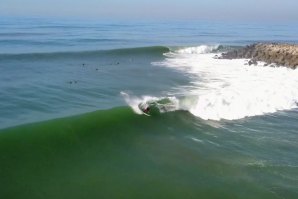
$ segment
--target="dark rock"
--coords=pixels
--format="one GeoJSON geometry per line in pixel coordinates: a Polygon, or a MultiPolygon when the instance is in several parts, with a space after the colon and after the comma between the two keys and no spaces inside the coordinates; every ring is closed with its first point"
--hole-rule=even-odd
{"type": "Polygon", "coordinates": [[[257,61],[262,61],[266,62],[266,66],[267,66],[272,63],[276,63],[276,65],[289,67],[294,69],[298,67],[298,45],[290,44],[283,44],[271,43],[267,44],[260,43],[256,44],[248,45],[240,49],[233,50],[225,53],[222,53],[220,57],[217,58],[220,59],[237,59],[242,58],[251,59],[248,61],[248,65],[257,65],[257,61]]]}

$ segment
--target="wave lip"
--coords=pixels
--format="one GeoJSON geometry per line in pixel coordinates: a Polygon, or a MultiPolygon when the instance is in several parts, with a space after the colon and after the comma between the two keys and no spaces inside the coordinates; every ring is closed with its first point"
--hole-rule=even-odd
{"type": "Polygon", "coordinates": [[[177,53],[180,54],[203,54],[210,53],[218,49],[219,47],[219,45],[199,45],[201,46],[194,47],[190,47],[184,48],[177,50],[177,53]]]}
{"type": "Polygon", "coordinates": [[[166,67],[170,67],[183,73],[191,79],[192,85],[188,87],[183,87],[179,88],[184,97],[179,99],[180,108],[187,110],[194,115],[203,119],[219,120],[223,119],[232,120],[253,116],[271,113],[282,110],[287,110],[297,108],[298,96],[298,70],[293,70],[285,68],[262,67],[264,63],[261,63],[257,66],[251,66],[245,65],[246,61],[245,59],[230,60],[214,59],[216,48],[215,46],[201,46],[181,49],[166,55],[167,57],[164,61],[154,64],[166,67]]]}

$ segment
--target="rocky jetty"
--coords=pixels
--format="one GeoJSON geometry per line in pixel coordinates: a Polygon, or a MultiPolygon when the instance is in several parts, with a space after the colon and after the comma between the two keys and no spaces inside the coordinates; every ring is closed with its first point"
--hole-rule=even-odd
{"type": "Polygon", "coordinates": [[[272,43],[268,44],[264,43],[259,43],[255,44],[249,45],[248,46],[235,50],[230,51],[222,54],[219,58],[222,59],[240,59],[238,58],[250,59],[248,62],[249,65],[256,65],[258,61],[262,61],[266,63],[265,65],[276,66],[283,66],[295,69],[298,67],[298,45],[292,44],[282,44],[272,43]]]}

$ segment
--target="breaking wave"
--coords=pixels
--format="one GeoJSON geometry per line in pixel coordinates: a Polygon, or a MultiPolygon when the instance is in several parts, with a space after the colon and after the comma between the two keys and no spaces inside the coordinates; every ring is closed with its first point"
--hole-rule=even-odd
{"type": "Polygon", "coordinates": [[[155,114],[158,113],[172,112],[173,111],[179,110],[179,101],[177,98],[173,97],[162,97],[144,96],[140,97],[132,96],[122,91],[120,94],[124,97],[124,99],[128,105],[132,108],[135,113],[140,114],[145,114],[140,110],[140,105],[144,107],[150,107],[150,108],[155,110],[155,114]]]}
{"type": "MultiPolygon", "coordinates": [[[[230,60],[216,59],[214,57],[220,54],[216,53],[218,46],[203,46],[184,48],[169,52],[164,54],[166,57],[164,61],[152,64],[160,66],[172,68],[188,75],[191,80],[191,85],[178,88],[179,92],[172,94],[180,97],[173,97],[177,102],[177,106],[175,110],[186,110],[196,116],[206,120],[219,120],[223,119],[232,120],[253,116],[271,113],[282,110],[287,110],[297,108],[298,94],[298,70],[294,70],[283,67],[278,68],[268,67],[263,67],[264,63],[260,63],[256,66],[250,66],[246,65],[247,60],[241,59],[230,60]]],[[[147,96],[128,100],[128,104],[138,113],[137,104],[152,100],[160,100],[160,98],[147,96]]]]}
{"type": "Polygon", "coordinates": [[[181,54],[203,54],[210,53],[219,49],[220,45],[209,45],[211,46],[205,45],[200,45],[202,46],[193,47],[183,48],[176,51],[176,53],[181,54]]]}

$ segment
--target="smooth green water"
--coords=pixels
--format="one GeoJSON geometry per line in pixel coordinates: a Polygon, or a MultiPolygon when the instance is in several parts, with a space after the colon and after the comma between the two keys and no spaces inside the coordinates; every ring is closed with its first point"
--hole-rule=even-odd
{"type": "MultiPolygon", "coordinates": [[[[291,166],[297,164],[297,140],[291,140],[291,144],[287,143],[285,138],[281,141],[269,138],[277,126],[274,117],[261,117],[257,119],[249,119],[241,121],[241,125],[249,126],[245,132],[239,128],[239,122],[206,122],[197,119],[186,112],[169,113],[153,117],[142,116],[134,114],[129,108],[123,107],[105,111],[99,111],[78,116],[22,126],[7,129],[0,132],[0,185],[0,190],[2,197],[7,198],[176,198],[295,198],[297,194],[297,183],[298,171],[296,166],[291,166]],[[255,122],[269,120],[270,122],[261,126],[255,122]],[[260,141],[258,133],[265,139],[260,141]],[[267,131],[259,131],[265,127],[267,131]]],[[[293,120],[292,126],[297,127],[297,121],[293,120]]],[[[297,133],[293,131],[292,136],[297,133]]]]}

